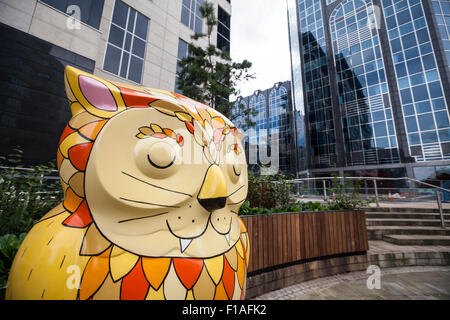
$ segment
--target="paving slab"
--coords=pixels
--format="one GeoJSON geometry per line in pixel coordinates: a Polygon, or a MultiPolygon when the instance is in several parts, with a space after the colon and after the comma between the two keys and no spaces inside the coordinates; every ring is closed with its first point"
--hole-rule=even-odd
{"type": "Polygon", "coordinates": [[[380,284],[380,289],[369,289],[367,285],[367,280],[370,275],[365,271],[352,272],[313,280],[264,294],[253,299],[258,300],[269,300],[273,299],[282,300],[384,300],[450,300],[450,266],[421,266],[419,267],[411,267],[391,268],[381,269],[380,284]]]}

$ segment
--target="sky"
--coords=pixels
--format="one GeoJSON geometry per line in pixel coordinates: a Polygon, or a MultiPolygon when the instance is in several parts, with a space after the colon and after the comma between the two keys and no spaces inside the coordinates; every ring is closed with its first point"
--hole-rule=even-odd
{"type": "Polygon", "coordinates": [[[241,61],[245,58],[254,64],[250,70],[257,78],[237,85],[242,94],[240,95],[245,97],[253,94],[256,89],[264,90],[272,87],[275,82],[290,80],[291,76],[290,69],[289,41],[287,19],[286,0],[232,0],[231,33],[231,50],[230,54],[233,61],[241,61]]]}

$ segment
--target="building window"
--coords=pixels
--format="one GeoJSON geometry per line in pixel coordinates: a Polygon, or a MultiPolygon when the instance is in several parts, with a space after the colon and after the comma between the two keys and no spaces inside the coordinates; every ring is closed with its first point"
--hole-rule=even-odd
{"type": "Polygon", "coordinates": [[[243,110],[247,110],[247,105],[246,101],[241,98],[237,99],[239,100],[236,100],[232,109],[232,115],[235,117],[233,121],[235,125],[239,128],[244,128],[246,121],[246,116],[243,115],[243,110]]]}
{"type": "Polygon", "coordinates": [[[217,43],[217,47],[221,50],[225,52],[230,53],[230,15],[224,10],[219,6],[218,9],[218,26],[217,43]]]}
{"type": "Polygon", "coordinates": [[[330,26],[333,43],[333,49],[336,68],[339,98],[343,115],[342,122],[345,140],[346,162],[348,166],[393,163],[399,162],[399,153],[387,83],[379,36],[370,23],[374,17],[372,5],[359,0],[346,0],[337,5],[330,18],[330,26]]]}
{"type": "Polygon", "coordinates": [[[444,48],[448,66],[450,69],[450,2],[447,0],[443,0],[435,1],[433,0],[432,4],[439,30],[441,37],[442,44],[444,48]]]}
{"type": "Polygon", "coordinates": [[[178,64],[182,59],[188,56],[188,43],[185,41],[181,39],[179,39],[178,49],[177,62],[177,70],[176,68],[177,73],[175,83],[175,92],[182,94],[181,90],[178,87],[178,78],[179,80],[178,74],[181,70],[181,68],[178,64]]]}
{"type": "Polygon", "coordinates": [[[331,97],[330,80],[327,65],[326,44],[324,27],[324,23],[322,17],[322,2],[317,0],[298,0],[298,7],[301,35],[301,50],[304,60],[303,77],[306,90],[304,94],[305,98],[305,110],[307,117],[307,123],[309,131],[309,139],[311,144],[310,163],[313,168],[321,168],[336,167],[337,161],[334,122],[334,117],[332,108],[331,97]]]}
{"type": "MultiPolygon", "coordinates": [[[[417,162],[444,160],[450,160],[450,155],[447,148],[450,142],[450,117],[443,93],[444,88],[440,79],[438,70],[424,11],[421,2],[416,0],[405,0],[399,3],[391,0],[383,0],[383,6],[387,28],[397,80],[400,91],[400,95],[406,130],[411,154],[417,162]]],[[[443,43],[444,45],[448,34],[441,26],[447,25],[446,21],[439,18],[440,16],[444,17],[450,13],[450,7],[447,1],[432,1],[443,43]]]]}
{"type": "Polygon", "coordinates": [[[69,6],[74,5],[78,6],[80,8],[81,18],[81,22],[85,23],[97,29],[99,29],[103,8],[104,4],[104,0],[85,1],[75,0],[39,0],[42,2],[56,9],[65,13],[68,13],[67,10],[69,6]]]}
{"type": "Polygon", "coordinates": [[[181,22],[191,29],[197,33],[202,33],[203,27],[203,21],[202,16],[199,10],[203,4],[204,0],[183,0],[182,5],[181,22]]]}
{"type": "Polygon", "coordinates": [[[285,172],[289,172],[290,168],[290,157],[291,153],[290,149],[290,139],[291,133],[288,108],[288,92],[284,86],[280,86],[272,89],[269,96],[269,134],[271,139],[273,140],[277,138],[279,147],[279,163],[281,171],[285,172]]]}
{"type": "Polygon", "coordinates": [[[103,69],[110,72],[137,83],[141,83],[143,70],[146,47],[147,34],[149,19],[133,9],[129,7],[120,0],[116,0],[111,24],[109,34],[103,69]]]}

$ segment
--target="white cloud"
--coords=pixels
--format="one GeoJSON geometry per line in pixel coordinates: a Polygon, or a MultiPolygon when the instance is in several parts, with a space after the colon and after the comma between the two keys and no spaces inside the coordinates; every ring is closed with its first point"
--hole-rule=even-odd
{"type": "Polygon", "coordinates": [[[240,84],[239,87],[242,96],[252,95],[255,90],[259,89],[263,90],[272,87],[275,82],[290,80],[291,76],[290,69],[289,40],[288,36],[287,11],[285,0],[233,0],[232,5],[231,32],[231,56],[234,61],[240,61],[247,59],[253,63],[251,71],[256,74],[256,79],[240,84]]]}

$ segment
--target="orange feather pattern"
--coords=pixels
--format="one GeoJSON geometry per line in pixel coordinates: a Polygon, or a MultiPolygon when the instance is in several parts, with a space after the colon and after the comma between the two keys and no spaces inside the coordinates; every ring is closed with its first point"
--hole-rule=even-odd
{"type": "Polygon", "coordinates": [[[71,213],[75,212],[79,207],[83,199],[76,195],[74,191],[69,187],[66,192],[64,202],[64,208],[70,212],[71,213]]]}
{"type": "Polygon", "coordinates": [[[230,300],[232,300],[231,299],[233,295],[235,282],[235,273],[232,269],[226,258],[224,260],[224,267],[222,279],[223,284],[226,292],[230,300]]]}
{"type": "Polygon", "coordinates": [[[68,152],[71,163],[73,164],[75,168],[81,171],[85,171],[86,169],[87,163],[93,144],[92,142],[88,143],[87,143],[76,145],[70,148],[68,152]]]}
{"type": "Polygon", "coordinates": [[[79,133],[80,133],[85,137],[93,141],[95,140],[98,134],[103,127],[107,122],[106,120],[102,120],[102,121],[93,122],[86,125],[79,129],[79,133]]]}
{"type": "Polygon", "coordinates": [[[126,106],[130,107],[139,108],[147,108],[151,102],[158,100],[149,94],[121,87],[120,89],[122,93],[122,96],[126,105],[126,106]]]}
{"type": "Polygon", "coordinates": [[[84,271],[79,291],[79,298],[82,300],[86,300],[90,298],[100,287],[106,278],[109,272],[109,258],[111,250],[111,246],[110,248],[100,255],[91,257],[84,271]]]}
{"type": "Polygon", "coordinates": [[[65,138],[72,133],[76,131],[73,129],[68,125],[67,125],[64,130],[59,141],[58,145],[60,145],[65,138]]]}
{"type": "Polygon", "coordinates": [[[146,279],[142,266],[142,258],[140,258],[134,267],[128,275],[123,278],[121,288],[121,300],[144,300],[148,292],[149,286],[150,286],[146,279]]]}
{"type": "Polygon", "coordinates": [[[142,264],[146,278],[152,287],[156,290],[158,290],[160,286],[167,274],[170,266],[171,260],[170,258],[148,258],[144,257],[142,260],[142,264]]]}
{"type": "Polygon", "coordinates": [[[68,226],[80,228],[83,228],[87,226],[91,223],[92,223],[92,218],[85,200],[84,199],[79,207],[79,208],[64,221],[63,224],[68,226]]]}
{"type": "Polygon", "coordinates": [[[201,271],[203,267],[203,260],[201,259],[176,258],[175,258],[174,257],[173,261],[176,273],[184,286],[189,290],[191,289],[197,280],[200,275],[201,271]]]}

